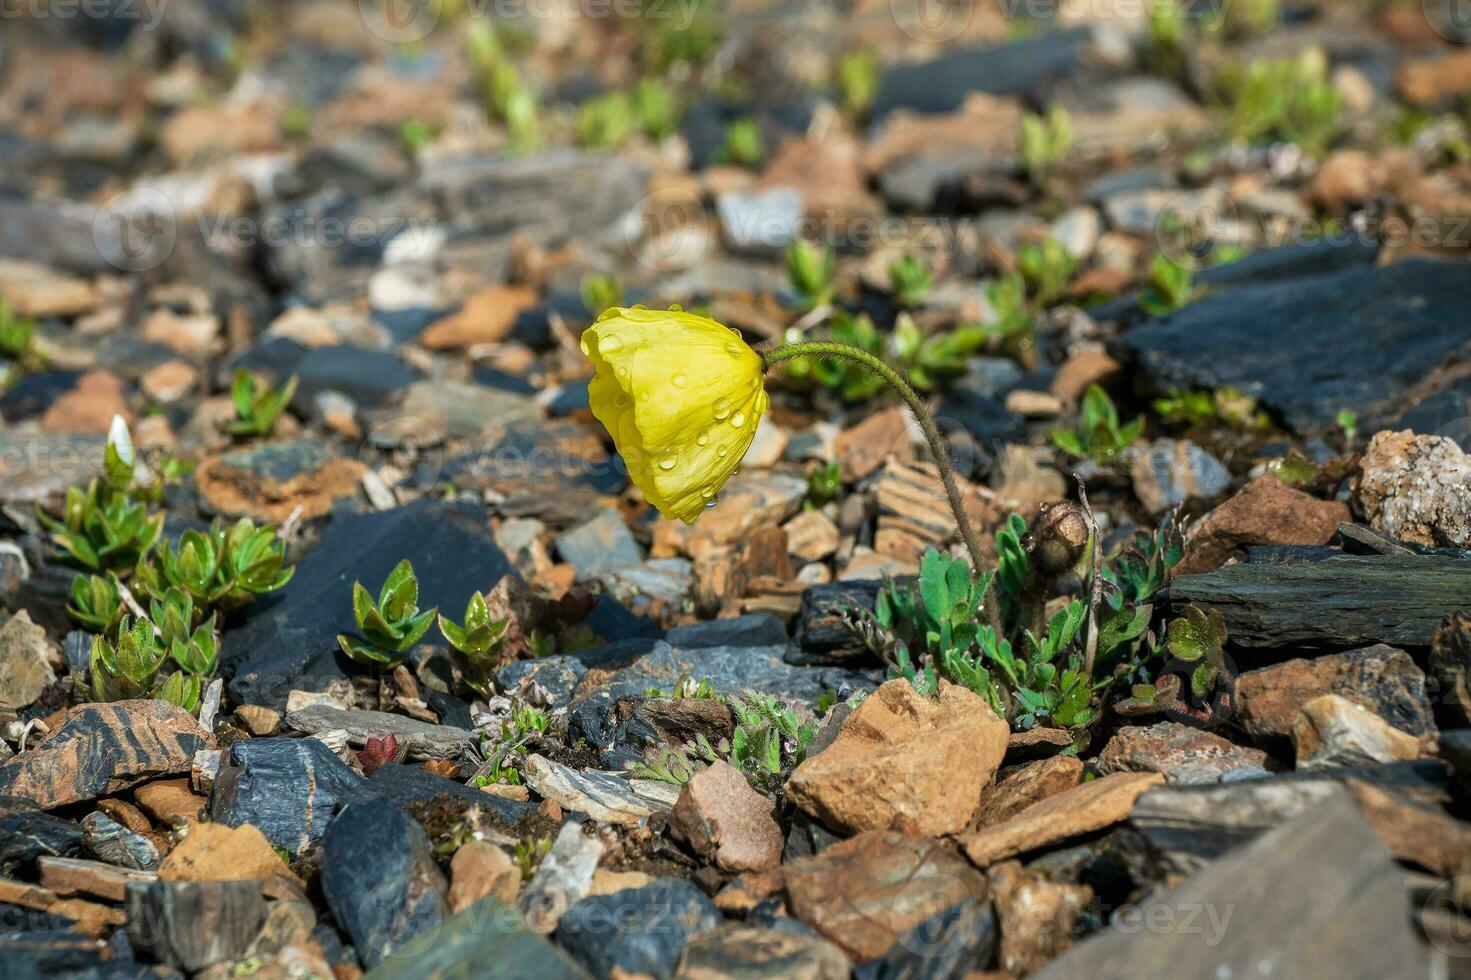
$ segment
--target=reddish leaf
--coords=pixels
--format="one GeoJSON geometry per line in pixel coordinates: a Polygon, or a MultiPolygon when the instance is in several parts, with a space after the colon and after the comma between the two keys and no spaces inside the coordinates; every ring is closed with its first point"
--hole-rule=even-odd
{"type": "Polygon", "coordinates": [[[355,753],[365,775],[371,775],[384,764],[399,761],[401,754],[395,735],[391,733],[382,737],[372,737],[367,740],[364,749],[355,753]]]}

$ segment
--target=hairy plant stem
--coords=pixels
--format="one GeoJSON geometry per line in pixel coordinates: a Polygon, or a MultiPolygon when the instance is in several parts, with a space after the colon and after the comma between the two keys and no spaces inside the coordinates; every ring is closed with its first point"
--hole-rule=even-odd
{"type": "MultiPolygon", "coordinates": [[[[991,563],[986,560],[967,513],[955,479],[951,461],[931,413],[915,389],[888,363],[864,350],[847,344],[828,342],[792,342],[762,352],[763,360],[768,370],[773,364],[801,357],[836,358],[855,363],[879,377],[898,395],[916,418],[939,472],[959,534],[968,551],[974,571],[978,575],[991,571],[991,563]]],[[[999,611],[989,589],[984,601],[986,618],[999,629],[999,611]]]]}

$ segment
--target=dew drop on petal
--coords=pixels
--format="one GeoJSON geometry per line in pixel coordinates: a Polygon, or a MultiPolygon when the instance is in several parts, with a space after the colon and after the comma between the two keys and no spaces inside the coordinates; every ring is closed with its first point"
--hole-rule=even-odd
{"type": "Polygon", "coordinates": [[[746,417],[744,411],[736,411],[731,417],[730,421],[732,426],[739,428],[745,425],[746,417]]]}
{"type": "Polygon", "coordinates": [[[662,470],[669,471],[675,468],[676,462],[676,457],[672,454],[662,457],[659,461],[659,466],[662,470]]]}
{"type": "Polygon", "coordinates": [[[727,455],[728,451],[725,446],[721,446],[717,448],[717,455],[719,458],[723,458],[727,455]]]}
{"type": "Polygon", "coordinates": [[[688,380],[687,375],[681,371],[672,375],[671,382],[674,387],[682,389],[686,387],[688,380]]]}
{"type": "Polygon", "coordinates": [[[622,348],[622,340],[617,336],[611,334],[598,339],[598,351],[606,355],[611,354],[622,348]]]}
{"type": "Polygon", "coordinates": [[[629,370],[627,366],[620,366],[617,370],[617,374],[619,378],[626,379],[629,377],[629,370]]]}
{"type": "Polygon", "coordinates": [[[726,343],[725,349],[728,354],[733,357],[740,357],[742,354],[742,349],[740,345],[734,342],[726,343]]]}
{"type": "Polygon", "coordinates": [[[715,507],[718,503],[718,498],[713,497],[705,503],[705,508],[708,509],[715,507]]]}
{"type": "Polygon", "coordinates": [[[620,391],[615,397],[615,406],[622,408],[626,408],[631,402],[631,400],[627,393],[620,391]]]}
{"type": "Polygon", "coordinates": [[[714,404],[714,418],[718,421],[723,421],[730,415],[731,409],[729,404],[726,399],[721,398],[716,400],[714,404]]]}
{"type": "Polygon", "coordinates": [[[701,489],[702,496],[708,500],[714,498],[714,491],[712,487],[708,486],[701,489]]]}
{"type": "Polygon", "coordinates": [[[707,432],[700,432],[696,438],[696,444],[702,447],[708,444],[709,440],[709,436],[707,432]]]}

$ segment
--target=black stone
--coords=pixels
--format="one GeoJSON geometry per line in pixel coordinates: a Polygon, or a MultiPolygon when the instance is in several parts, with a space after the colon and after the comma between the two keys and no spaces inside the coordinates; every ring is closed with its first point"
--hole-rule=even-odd
{"type": "Polygon", "coordinates": [[[1341,409],[1356,410],[1368,431],[1398,414],[1396,403],[1438,365],[1471,352],[1471,314],[1465,303],[1465,270],[1459,264],[1429,260],[1410,260],[1383,267],[1356,267],[1330,274],[1244,285],[1205,296],[1163,320],[1150,322],[1125,334],[1122,342],[1139,360],[1156,385],[1211,389],[1232,385],[1281,415],[1289,426],[1302,431],[1329,427],[1341,409]],[[1303,370],[1305,359],[1311,359],[1312,371],[1303,370]]]}
{"type": "Polygon", "coordinates": [[[1223,615],[1232,646],[1250,648],[1292,648],[1301,646],[1346,649],[1385,643],[1400,647],[1425,647],[1447,614],[1463,607],[1471,589],[1471,562],[1436,556],[1338,556],[1319,561],[1288,564],[1241,563],[1207,573],[1177,577],[1168,586],[1168,600],[1174,616],[1192,602],[1204,608],[1213,607],[1223,615]]]}
{"type": "Polygon", "coordinates": [[[39,810],[31,800],[0,795],[0,875],[12,878],[34,879],[37,875],[36,860],[42,856],[77,857],[82,854],[84,833],[78,825],[39,810]]]}
{"type": "Polygon", "coordinates": [[[688,881],[663,877],[643,887],[583,899],[570,907],[560,919],[556,935],[558,942],[595,977],[604,980],[616,970],[626,975],[646,975],[661,979],[672,977],[685,944],[693,934],[718,926],[723,919],[711,900],[688,881]]]}
{"type": "MultiPolygon", "coordinates": [[[[996,96],[1023,96],[1044,101],[1046,87],[1077,73],[1083,64],[1083,54],[1090,35],[1086,29],[1051,32],[1041,37],[992,47],[957,50],[926,62],[893,64],[884,69],[870,115],[876,120],[899,108],[924,113],[948,113],[960,108],[969,92],[981,92],[996,96]]],[[[957,14],[970,9],[961,5],[952,9],[957,14]]]]}
{"type": "Polygon", "coordinates": [[[463,490],[494,493],[498,499],[496,509],[506,516],[535,516],[555,525],[566,526],[583,520],[609,496],[618,494],[627,484],[627,470],[620,457],[604,454],[599,446],[587,454],[587,429],[580,422],[514,422],[495,443],[466,451],[447,460],[437,477],[463,490]]]}
{"type": "MultiPolygon", "coordinates": [[[[89,980],[105,976],[102,944],[96,939],[64,928],[28,925],[29,917],[14,916],[7,910],[19,907],[7,906],[0,913],[0,975],[13,980],[89,980]],[[8,927],[12,921],[21,922],[20,927],[13,929],[8,927]]],[[[41,919],[54,918],[28,909],[21,909],[41,919]]]]}
{"type": "Polygon", "coordinates": [[[988,903],[982,904],[969,896],[966,900],[924,921],[900,937],[892,948],[880,958],[857,967],[854,971],[854,980],[946,980],[990,967],[998,941],[998,929],[995,915],[988,903]]]}
{"type": "Polygon", "coordinates": [[[441,795],[448,795],[479,807],[483,810],[494,814],[507,824],[512,824],[534,813],[537,809],[536,804],[505,799],[485,793],[474,786],[428,772],[419,766],[389,763],[378,768],[365,784],[369,791],[383,796],[395,804],[401,806],[429,800],[441,795]]]}
{"type": "Polygon", "coordinates": [[[332,821],[323,840],[321,888],[336,921],[353,942],[363,967],[372,969],[419,934],[435,930],[449,915],[446,900],[447,884],[432,855],[429,839],[422,829],[387,800],[375,799],[347,805],[332,821]]]}
{"type": "Polygon", "coordinates": [[[233,827],[250,823],[258,827],[272,845],[299,854],[323,836],[337,809],[347,802],[369,796],[359,775],[337,758],[323,742],[313,738],[296,739],[280,737],[236,741],[224,755],[209,800],[210,819],[233,827]]]}
{"type": "Polygon", "coordinates": [[[58,398],[74,389],[81,372],[60,370],[44,370],[23,375],[0,394],[0,416],[8,423],[42,415],[58,398]]]}
{"type": "Polygon", "coordinates": [[[337,391],[352,399],[360,408],[378,408],[388,404],[393,396],[417,380],[415,372],[392,353],[345,345],[313,348],[293,367],[299,383],[292,402],[293,409],[301,415],[310,417],[316,395],[327,390],[337,391]]]}
{"type": "Polygon", "coordinates": [[[843,613],[853,609],[874,610],[882,582],[871,580],[852,580],[813,586],[803,592],[795,629],[795,639],[802,652],[822,661],[841,661],[863,656],[867,653],[866,648],[843,624],[843,613]]]}
{"type": "Polygon", "coordinates": [[[351,606],[352,581],[361,580],[374,594],[398,560],[411,559],[425,600],[448,610],[463,609],[475,589],[486,591],[512,568],[491,536],[483,511],[476,506],[423,499],[393,510],[333,518],[315,549],[299,562],[293,579],[281,592],[249,607],[245,620],[226,634],[222,659],[231,698],[235,703],[281,706],[292,687],[308,689],[345,675],[355,667],[340,653],[336,635],[356,631],[351,606]]]}
{"type": "Polygon", "coordinates": [[[240,959],[246,952],[267,912],[257,880],[234,881],[159,881],[127,884],[126,895],[128,936],[135,947],[162,961],[192,973],[218,963],[240,959]]]}

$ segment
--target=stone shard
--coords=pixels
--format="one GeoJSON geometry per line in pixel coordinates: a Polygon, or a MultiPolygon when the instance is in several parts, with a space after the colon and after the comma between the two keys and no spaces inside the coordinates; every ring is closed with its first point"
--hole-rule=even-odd
{"type": "Polygon", "coordinates": [[[1433,737],[1437,731],[1424,673],[1407,653],[1382,643],[1362,649],[1308,659],[1294,659],[1243,673],[1236,678],[1237,711],[1233,720],[1254,736],[1289,736],[1301,706],[1322,694],[1337,694],[1379,715],[1395,727],[1418,737],[1433,737]]]}
{"type": "Polygon", "coordinates": [[[1231,559],[1244,557],[1249,548],[1264,545],[1326,545],[1350,514],[1347,504],[1337,501],[1324,501],[1287,485],[1271,474],[1253,480],[1191,527],[1185,543],[1185,555],[1175,571],[1179,575],[1210,571],[1231,559]]]}
{"type": "Polygon", "coordinates": [[[1408,761],[1418,758],[1423,747],[1418,739],[1393,727],[1377,715],[1348,699],[1335,694],[1326,694],[1304,703],[1293,726],[1292,735],[1299,770],[1408,761]]]}
{"type": "Polygon", "coordinates": [[[671,977],[689,938],[720,925],[723,919],[709,898],[687,880],[660,877],[644,887],[588,897],[571,906],[562,917],[557,932],[558,943],[596,977],[626,976],[671,977]]]}
{"type": "Polygon", "coordinates": [[[150,882],[127,885],[128,934],[134,946],[175,967],[193,973],[213,965],[243,957],[265,915],[266,908],[256,881],[172,882],[150,882]]]}
{"type": "Polygon", "coordinates": [[[1124,819],[1140,795],[1153,786],[1165,781],[1159,773],[1114,773],[1082,784],[1037,802],[1003,822],[958,838],[966,854],[978,866],[985,867],[998,861],[1106,828],[1124,819]]]}
{"type": "Polygon", "coordinates": [[[670,831],[687,842],[700,855],[715,862],[723,870],[733,872],[754,871],[776,866],[781,860],[783,839],[773,814],[771,800],[752,789],[745,776],[724,761],[717,761],[692,777],[682,790],[670,816],[670,831]]]}

